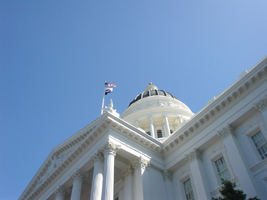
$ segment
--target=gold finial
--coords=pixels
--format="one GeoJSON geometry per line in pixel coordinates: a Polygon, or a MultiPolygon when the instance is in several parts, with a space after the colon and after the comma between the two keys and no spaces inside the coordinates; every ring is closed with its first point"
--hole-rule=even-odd
{"type": "Polygon", "coordinates": [[[149,85],[152,85],[152,82],[149,82],[149,85]]]}

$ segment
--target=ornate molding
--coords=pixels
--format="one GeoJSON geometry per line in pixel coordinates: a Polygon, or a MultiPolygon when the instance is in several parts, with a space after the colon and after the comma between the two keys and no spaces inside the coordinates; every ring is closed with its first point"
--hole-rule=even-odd
{"type": "Polygon", "coordinates": [[[232,134],[233,136],[234,134],[234,130],[228,123],[227,125],[217,132],[220,137],[224,139],[228,137],[228,136],[232,134]]]}
{"type": "Polygon", "coordinates": [[[71,176],[73,180],[84,180],[87,174],[79,170],[75,170],[77,171],[71,176]]]}
{"type": "Polygon", "coordinates": [[[113,154],[111,155],[116,156],[117,151],[120,149],[120,146],[115,144],[109,140],[107,142],[102,149],[102,152],[105,154],[113,154]]]}
{"type": "Polygon", "coordinates": [[[139,167],[141,167],[143,169],[147,169],[148,166],[149,168],[150,164],[149,160],[144,159],[143,157],[140,157],[132,163],[132,167],[135,169],[139,167]]]}
{"type": "Polygon", "coordinates": [[[167,170],[165,170],[162,172],[163,176],[163,180],[166,181],[172,181],[172,174],[167,170]]]}
{"type": "Polygon", "coordinates": [[[197,159],[201,159],[201,155],[199,151],[195,149],[194,150],[190,152],[190,153],[185,155],[186,160],[189,162],[191,162],[197,159]]]}
{"type": "Polygon", "coordinates": [[[253,105],[255,109],[256,109],[262,112],[267,109],[267,93],[261,100],[257,102],[253,105]]]}
{"type": "Polygon", "coordinates": [[[59,186],[57,190],[55,191],[55,195],[58,196],[64,197],[67,196],[68,192],[69,191],[62,186],[59,186]]]}

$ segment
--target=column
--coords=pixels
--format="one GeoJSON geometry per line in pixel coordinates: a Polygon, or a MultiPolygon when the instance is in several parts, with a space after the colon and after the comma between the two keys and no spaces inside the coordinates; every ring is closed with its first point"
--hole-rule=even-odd
{"type": "Polygon", "coordinates": [[[190,165],[190,169],[192,176],[192,183],[194,183],[196,195],[198,200],[205,199],[211,199],[208,188],[207,188],[208,186],[206,178],[204,173],[203,166],[200,159],[201,159],[201,156],[199,152],[195,149],[194,150],[185,156],[186,160],[188,161],[190,165]]]}
{"type": "Polygon", "coordinates": [[[261,112],[265,119],[265,122],[267,122],[267,95],[265,95],[261,100],[254,104],[254,108],[255,108],[261,112]]]}
{"type": "Polygon", "coordinates": [[[224,128],[219,131],[218,130],[218,134],[223,140],[224,145],[226,149],[228,158],[230,162],[235,175],[238,177],[238,181],[240,184],[242,189],[248,196],[249,197],[253,197],[257,195],[251,178],[245,166],[246,166],[244,162],[238,149],[237,144],[235,140],[234,131],[228,124],[224,128]]]}
{"type": "Polygon", "coordinates": [[[178,116],[180,125],[181,128],[183,121],[181,116],[178,116]]]}
{"type": "Polygon", "coordinates": [[[138,128],[139,127],[138,122],[137,120],[135,123],[135,127],[138,128]]]}
{"type": "Polygon", "coordinates": [[[71,200],[80,200],[81,195],[82,183],[85,177],[86,177],[85,173],[82,172],[78,170],[72,175],[73,183],[73,185],[71,195],[71,200]]]}
{"type": "Polygon", "coordinates": [[[118,147],[110,141],[108,141],[106,145],[103,147],[104,157],[105,155],[104,168],[103,187],[102,196],[102,200],[113,200],[114,194],[114,172],[115,156],[118,149],[118,147]]]}
{"type": "Polygon", "coordinates": [[[167,195],[166,194],[167,199],[166,197],[167,200],[171,200],[175,199],[174,194],[172,179],[172,175],[169,171],[165,170],[163,172],[163,179],[165,183],[167,195]]]}
{"type": "Polygon", "coordinates": [[[152,117],[149,118],[150,124],[150,129],[151,135],[154,139],[155,138],[155,134],[154,129],[152,117]]]}
{"type": "Polygon", "coordinates": [[[134,172],[133,174],[133,169],[131,165],[127,166],[123,171],[124,183],[124,198],[122,199],[129,200],[133,200],[133,176],[134,172]]]}
{"type": "Polygon", "coordinates": [[[100,152],[99,152],[93,156],[92,160],[94,161],[94,165],[93,178],[91,192],[91,200],[101,200],[102,191],[103,177],[103,172],[104,158],[102,153],[100,152]]]}
{"type": "Polygon", "coordinates": [[[165,137],[168,137],[170,134],[170,129],[168,120],[167,115],[164,115],[164,118],[166,129],[165,137]]]}
{"type": "Polygon", "coordinates": [[[56,197],[56,199],[54,200],[64,200],[66,195],[68,194],[68,192],[64,187],[60,186],[59,187],[56,191],[55,193],[56,197]]]}
{"type": "Polygon", "coordinates": [[[141,157],[132,163],[132,165],[134,169],[134,199],[137,200],[142,200],[151,199],[149,195],[150,195],[150,191],[148,190],[144,191],[144,190],[143,186],[146,185],[148,186],[150,184],[143,183],[146,181],[144,177],[144,173],[149,164],[149,161],[144,159],[144,158],[141,157]]]}

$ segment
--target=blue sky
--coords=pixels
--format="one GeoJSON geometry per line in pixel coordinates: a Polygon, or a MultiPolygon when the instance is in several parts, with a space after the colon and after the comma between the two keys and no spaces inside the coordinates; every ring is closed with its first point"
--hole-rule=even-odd
{"type": "Polygon", "coordinates": [[[1,136],[0,145],[0,200],[14,200],[18,198],[53,148],[98,117],[100,113],[104,81],[115,82],[117,86],[112,93],[106,96],[106,105],[113,99],[114,107],[121,115],[135,95],[142,92],[150,81],[161,89],[169,92],[188,105],[195,114],[205,106],[208,100],[222,92],[235,81],[242,72],[251,68],[267,55],[267,27],[266,0],[242,0],[190,1],[186,0],[172,1],[93,1],[0,1],[0,132],[1,136]]]}

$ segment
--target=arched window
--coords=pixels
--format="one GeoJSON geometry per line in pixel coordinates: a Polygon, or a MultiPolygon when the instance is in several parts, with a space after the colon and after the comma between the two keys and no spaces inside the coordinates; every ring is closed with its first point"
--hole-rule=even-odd
{"type": "Polygon", "coordinates": [[[157,130],[157,138],[162,138],[162,131],[161,130],[157,130]]]}
{"type": "Polygon", "coordinates": [[[150,131],[147,131],[146,134],[151,135],[150,131]]]}

